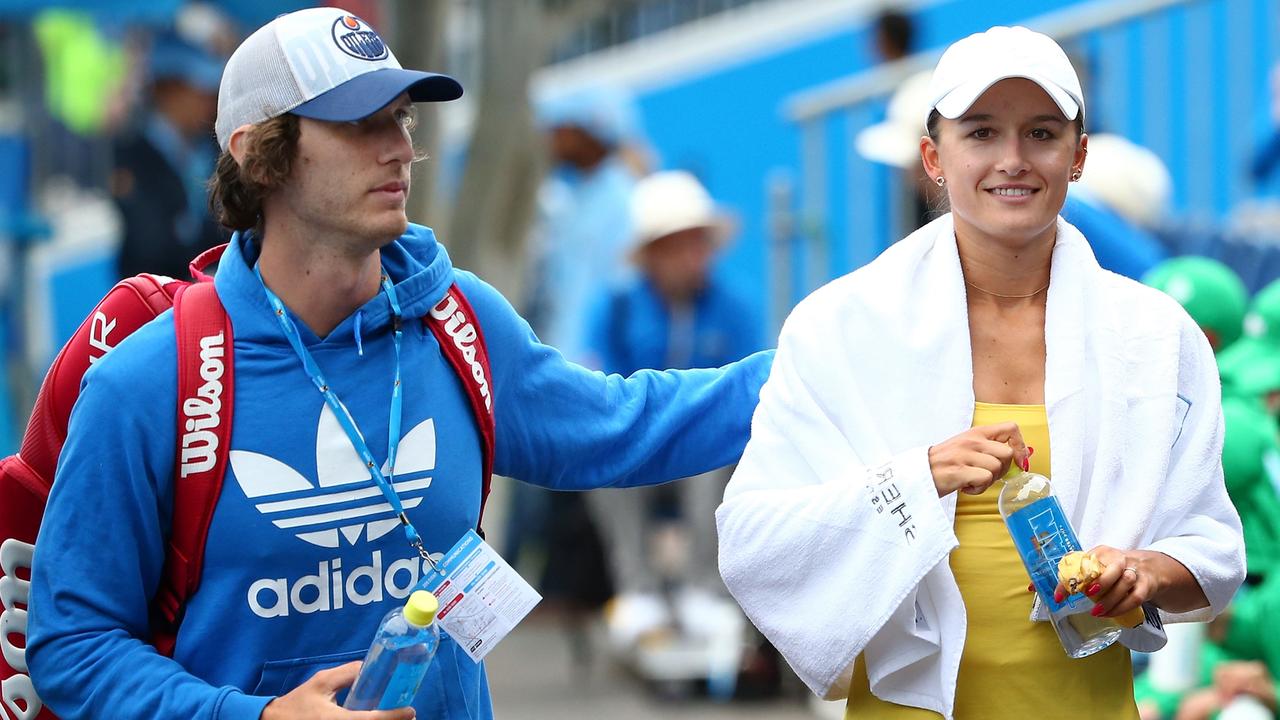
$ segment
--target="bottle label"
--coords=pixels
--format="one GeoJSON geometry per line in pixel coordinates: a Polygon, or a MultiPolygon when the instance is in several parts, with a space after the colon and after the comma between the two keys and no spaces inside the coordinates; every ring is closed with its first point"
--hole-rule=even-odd
{"type": "Polygon", "coordinates": [[[1060,602],[1054,601],[1054,592],[1058,583],[1058,564],[1061,558],[1069,552],[1082,549],[1056,497],[1050,496],[1036,501],[1008,516],[1006,522],[1016,548],[1033,582],[1043,601],[1051,611],[1055,612],[1074,605],[1085,597],[1078,593],[1060,602]]]}

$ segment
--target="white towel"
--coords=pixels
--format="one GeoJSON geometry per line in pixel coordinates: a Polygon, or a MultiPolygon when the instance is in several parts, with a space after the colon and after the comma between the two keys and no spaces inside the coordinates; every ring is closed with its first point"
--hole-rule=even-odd
{"type": "MultiPolygon", "coordinates": [[[[967,617],[946,557],[958,544],[954,531],[955,497],[937,498],[926,449],[971,427],[975,403],[965,288],[949,214],[888,249],[876,261],[816,291],[796,308],[783,328],[775,363],[753,420],[753,434],[717,513],[721,572],[736,600],[815,693],[830,700],[846,696],[855,657],[864,653],[871,691],[883,700],[930,709],[950,719],[967,617]]],[[[1186,565],[1211,601],[1209,609],[1163,620],[1205,620],[1223,610],[1244,577],[1241,525],[1222,484],[1220,392],[1213,355],[1202,332],[1171,297],[1099,268],[1085,239],[1074,227],[1059,219],[1047,300],[1045,397],[1049,424],[1053,488],[1086,549],[1099,544],[1163,551],[1186,565]]]]}

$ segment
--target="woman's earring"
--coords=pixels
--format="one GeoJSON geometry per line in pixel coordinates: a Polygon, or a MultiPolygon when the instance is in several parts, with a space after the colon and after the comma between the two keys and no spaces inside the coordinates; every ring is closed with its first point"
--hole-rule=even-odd
{"type": "Polygon", "coordinates": [[[940,176],[935,178],[935,182],[938,187],[943,187],[945,184],[945,177],[940,176]]]}
{"type": "Polygon", "coordinates": [[[1071,173],[1070,180],[1073,182],[1079,181],[1082,176],[1082,170],[1076,169],[1071,173]]]}

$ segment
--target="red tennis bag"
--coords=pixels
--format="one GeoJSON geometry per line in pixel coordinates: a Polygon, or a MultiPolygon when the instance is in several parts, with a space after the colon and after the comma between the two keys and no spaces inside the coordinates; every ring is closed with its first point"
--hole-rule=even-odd
{"type": "MultiPolygon", "coordinates": [[[[122,280],[107,293],[57,355],[42,384],[18,453],[0,460],[0,720],[57,720],[40,700],[29,675],[25,657],[30,570],[38,532],[67,432],[69,417],[86,371],[124,338],[172,306],[177,340],[179,424],[183,419],[182,399],[206,397],[210,381],[221,385],[215,423],[201,422],[202,433],[187,433],[179,426],[175,462],[175,508],[160,588],[152,602],[151,641],[162,654],[171,655],[185,604],[199,587],[206,538],[227,465],[234,398],[233,338],[230,320],[217,297],[211,277],[202,271],[220,257],[226,245],[209,250],[191,263],[193,282],[145,274],[122,280]],[[183,464],[184,451],[212,461],[183,464]]],[[[490,487],[494,434],[488,355],[475,313],[455,284],[423,321],[428,325],[466,392],[481,435],[483,464],[481,516],[490,487]]]]}

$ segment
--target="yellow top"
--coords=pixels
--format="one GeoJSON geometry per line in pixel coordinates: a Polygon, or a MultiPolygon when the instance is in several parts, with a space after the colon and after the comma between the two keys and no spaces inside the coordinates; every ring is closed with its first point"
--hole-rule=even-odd
{"type": "MultiPolygon", "coordinates": [[[[1068,716],[1094,720],[1136,720],[1138,716],[1134,701],[1130,655],[1119,643],[1084,659],[1072,660],[1065,654],[1051,624],[1027,619],[1034,597],[1026,590],[1029,580],[998,510],[999,481],[979,497],[959,492],[954,529],[961,545],[950,555],[950,564],[963,598],[968,618],[968,630],[960,666],[955,703],[955,720],[1020,720],[1024,718],[1068,716]]],[[[1044,405],[1003,405],[978,402],[975,408],[973,426],[1016,421],[1027,444],[1034,448],[1030,470],[1047,476],[1051,475],[1047,416],[1044,405]]],[[[935,712],[884,702],[871,695],[862,658],[857,659],[845,719],[938,720],[935,712]]]]}

